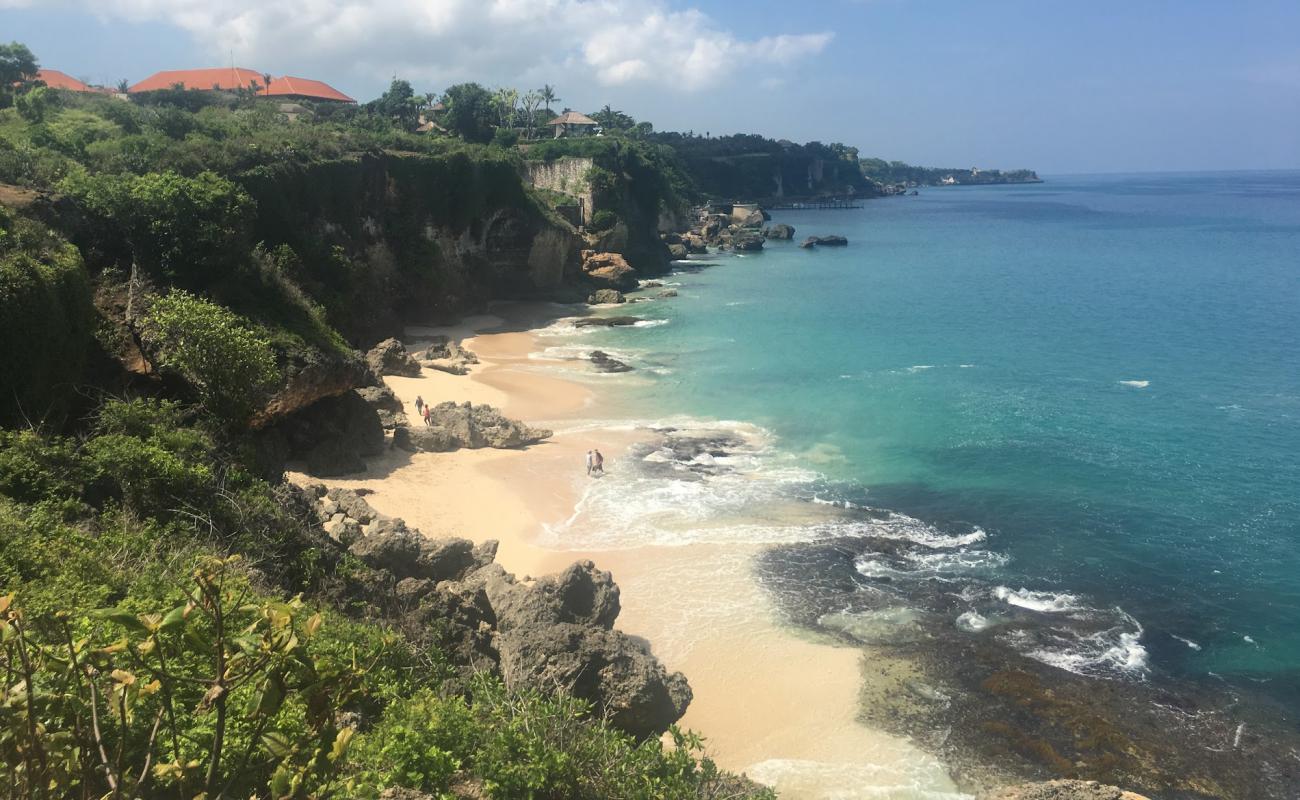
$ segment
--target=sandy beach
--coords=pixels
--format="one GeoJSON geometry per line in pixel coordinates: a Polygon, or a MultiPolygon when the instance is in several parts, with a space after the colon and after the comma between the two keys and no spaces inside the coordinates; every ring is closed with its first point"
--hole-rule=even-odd
{"type": "Polygon", "coordinates": [[[468,376],[457,376],[425,368],[420,378],[386,377],[414,421],[416,400],[486,403],[530,424],[554,429],[557,435],[543,444],[519,451],[485,450],[410,454],[395,450],[369,461],[367,473],[350,479],[326,481],[327,485],[373,490],[367,500],[380,512],[404,519],[427,535],[499,540],[498,562],[519,576],[547,574],[584,558],[611,572],[621,589],[622,611],[617,626],[647,640],[668,668],[686,673],[695,697],[680,725],[703,734],[709,754],[724,768],[746,772],[791,797],[858,797],[856,790],[875,787],[867,796],[907,798],[955,790],[939,764],[902,739],[865,727],[855,720],[862,683],[862,650],[818,640],[778,624],[769,600],[750,575],[750,561],[761,545],[694,544],[595,550],[569,547],[552,532],[573,514],[591,480],[583,471],[585,451],[596,446],[606,455],[607,470],[616,471],[631,445],[650,434],[627,425],[596,428],[589,421],[620,418],[590,381],[565,379],[564,372],[591,369],[585,361],[541,361],[534,355],[544,349],[534,334],[502,319],[521,311],[507,308],[495,315],[470,318],[455,328],[409,328],[406,339],[411,348],[435,334],[449,335],[476,353],[481,361],[468,376]]]}

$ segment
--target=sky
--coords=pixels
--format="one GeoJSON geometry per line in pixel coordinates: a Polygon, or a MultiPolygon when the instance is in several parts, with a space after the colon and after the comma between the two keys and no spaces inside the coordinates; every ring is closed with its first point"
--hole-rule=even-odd
{"type": "Polygon", "coordinates": [[[563,106],[589,112],[608,104],[662,130],[760,134],[799,141],[845,142],[867,155],[935,166],[1036,169],[1045,174],[1109,172],[1300,168],[1300,3],[1295,0],[804,0],[385,0],[0,0],[0,41],[21,40],[48,66],[97,83],[136,82],[158,70],[235,64],[259,71],[320,79],[363,101],[379,95],[395,75],[410,80],[422,94],[465,80],[525,90],[553,84],[563,106]]]}

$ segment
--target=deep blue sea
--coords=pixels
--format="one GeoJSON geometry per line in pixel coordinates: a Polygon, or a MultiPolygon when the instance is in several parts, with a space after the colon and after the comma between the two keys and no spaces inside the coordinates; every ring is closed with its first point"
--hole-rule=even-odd
{"type": "MultiPolygon", "coordinates": [[[[873,522],[941,546],[923,553],[859,556],[853,564],[864,586],[902,592],[911,579],[952,585],[954,625],[977,633],[1024,614],[1044,619],[1040,630],[1017,629],[1007,643],[1052,666],[1102,678],[1215,677],[1251,684],[1300,710],[1300,172],[1051,176],[1041,185],[929,188],[918,195],[867,201],[861,210],[776,212],[803,236],[842,233],[850,246],[803,251],[792,242],[769,242],[761,255],[709,258],[717,266],[681,269],[667,280],[679,296],[632,306],[638,316],[666,322],[587,335],[583,341],[625,356],[641,369],[625,398],[643,417],[738,421],[762,429],[771,486],[802,500],[892,513],[873,522]]],[[[661,498],[666,512],[700,500],[691,489],[661,498]]],[[[767,484],[752,474],[735,497],[767,484]]],[[[714,512],[734,513],[726,497],[714,497],[714,512]]],[[[678,525],[703,524],[701,511],[678,525]]]]}

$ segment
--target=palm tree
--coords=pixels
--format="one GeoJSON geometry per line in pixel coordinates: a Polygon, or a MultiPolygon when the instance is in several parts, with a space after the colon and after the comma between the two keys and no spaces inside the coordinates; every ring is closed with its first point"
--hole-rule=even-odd
{"type": "Polygon", "coordinates": [[[552,108],[553,104],[557,103],[561,100],[555,93],[554,87],[546,83],[539,91],[542,102],[548,114],[553,114],[552,108]]]}
{"type": "Polygon", "coordinates": [[[116,83],[116,91],[121,94],[127,94],[130,84],[130,83],[127,79],[123,78],[116,83]]]}
{"type": "Polygon", "coordinates": [[[503,87],[496,90],[493,98],[501,117],[500,126],[508,128],[513,127],[514,120],[517,114],[517,108],[519,97],[519,93],[517,89],[503,87]]]}
{"type": "Polygon", "coordinates": [[[527,128],[527,138],[533,139],[537,121],[536,116],[537,110],[543,99],[540,92],[534,90],[526,93],[522,99],[522,104],[524,116],[524,120],[527,128]]]}
{"type": "Polygon", "coordinates": [[[269,88],[271,84],[272,78],[270,73],[266,73],[262,75],[264,82],[263,94],[269,95],[269,88]]]}

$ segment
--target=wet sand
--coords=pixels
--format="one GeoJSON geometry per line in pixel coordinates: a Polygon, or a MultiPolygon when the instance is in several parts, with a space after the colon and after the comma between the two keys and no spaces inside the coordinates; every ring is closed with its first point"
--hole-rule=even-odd
{"type": "MultiPolygon", "coordinates": [[[[452,329],[410,328],[406,337],[409,348],[438,332],[460,340],[482,360],[466,377],[425,369],[420,378],[385,378],[415,421],[414,400],[487,403],[515,418],[557,431],[550,441],[521,451],[467,450],[444,454],[391,452],[370,462],[366,475],[327,484],[374,491],[367,499],[381,513],[403,518],[427,535],[499,540],[498,562],[519,576],[551,573],[578,559],[590,559],[613,574],[621,589],[622,611],[617,624],[624,631],[647,639],[668,668],[686,673],[695,697],[680,725],[703,734],[709,754],[721,765],[775,785],[787,797],[935,797],[956,790],[936,761],[902,739],[866,727],[855,720],[863,675],[860,650],[819,640],[778,623],[770,601],[750,575],[750,563],[761,546],[700,544],[595,551],[569,548],[552,532],[573,514],[589,479],[582,469],[586,450],[600,447],[611,471],[616,469],[630,446],[649,434],[626,425],[600,428],[589,421],[619,419],[619,411],[580,375],[584,362],[543,361],[529,356],[544,349],[533,334],[492,317],[478,317],[452,329]]],[[[513,309],[510,316],[538,309],[513,309]]]]}

